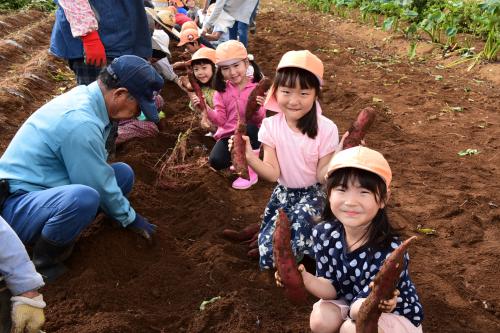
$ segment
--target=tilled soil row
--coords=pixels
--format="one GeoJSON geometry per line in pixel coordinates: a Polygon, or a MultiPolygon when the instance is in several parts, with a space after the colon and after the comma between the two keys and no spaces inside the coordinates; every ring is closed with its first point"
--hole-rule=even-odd
{"type": "Polygon", "coordinates": [[[47,52],[47,38],[50,38],[50,34],[54,20],[52,16],[46,16],[39,21],[35,21],[19,30],[13,31],[5,36],[0,41],[0,59],[2,59],[0,67],[0,76],[5,75],[8,71],[12,70],[12,67],[19,63],[23,63],[29,60],[37,50],[43,48],[47,52]]]}
{"type": "Polygon", "coordinates": [[[0,15],[0,38],[6,38],[4,37],[14,31],[19,31],[25,26],[39,21],[43,18],[48,14],[40,11],[32,10],[28,10],[26,11],[10,12],[0,15]]]}
{"type": "MultiPolygon", "coordinates": [[[[66,83],[64,82],[55,82],[54,77],[63,71],[67,70],[64,63],[56,58],[48,54],[46,49],[41,49],[26,63],[13,65],[7,75],[0,77],[0,128],[5,131],[4,133],[13,134],[31,112],[35,110],[48,98],[54,94],[55,85],[66,83]]],[[[0,147],[2,150],[6,147],[0,147]]]]}

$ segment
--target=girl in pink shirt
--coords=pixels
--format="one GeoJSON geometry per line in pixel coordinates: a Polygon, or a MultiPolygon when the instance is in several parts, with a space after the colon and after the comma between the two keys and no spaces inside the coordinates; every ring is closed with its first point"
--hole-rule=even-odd
{"type": "Polygon", "coordinates": [[[316,221],[322,214],[326,197],[320,185],[324,180],[328,164],[339,141],[337,127],[331,120],[323,116],[318,101],[323,73],[323,64],[320,59],[307,50],[301,51],[290,51],[284,54],[278,66],[275,78],[264,105],[266,109],[277,112],[277,114],[263,120],[258,137],[263,146],[263,161],[253,154],[247,139],[246,157],[249,165],[263,178],[278,183],[265,210],[258,238],[259,263],[262,270],[274,268],[272,240],[279,208],[284,209],[290,219],[291,229],[292,248],[297,259],[301,260],[304,254],[314,258],[312,231],[316,221]]]}
{"type": "MultiPolygon", "coordinates": [[[[214,95],[213,108],[207,107],[207,118],[218,128],[213,138],[217,141],[210,154],[209,159],[210,166],[217,170],[228,168],[231,164],[231,155],[228,149],[228,140],[234,134],[239,118],[245,120],[245,113],[248,97],[262,77],[259,68],[253,61],[249,61],[247,51],[243,44],[234,40],[229,40],[219,45],[216,50],[216,63],[218,67],[215,80],[215,87],[216,91],[214,95]],[[246,76],[247,70],[251,63],[254,69],[254,77],[246,76]]],[[[253,152],[258,157],[260,144],[258,140],[258,134],[259,128],[265,116],[265,109],[261,106],[251,119],[247,120],[247,132],[253,152]]],[[[233,182],[232,187],[236,189],[247,189],[258,181],[258,175],[249,167],[249,180],[240,177],[233,182]]],[[[193,100],[194,105],[198,102],[193,100]]]]}

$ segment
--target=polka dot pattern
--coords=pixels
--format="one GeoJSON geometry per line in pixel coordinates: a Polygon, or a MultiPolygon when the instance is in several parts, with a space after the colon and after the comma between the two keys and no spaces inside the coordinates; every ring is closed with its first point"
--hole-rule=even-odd
{"type": "MultiPolygon", "coordinates": [[[[314,227],[312,234],[313,242],[313,248],[316,260],[316,275],[330,280],[337,292],[339,298],[343,297],[350,303],[358,299],[367,297],[370,293],[369,284],[378,272],[384,261],[401,242],[395,238],[387,248],[374,250],[364,246],[350,253],[346,252],[343,226],[337,220],[321,223],[314,227]]],[[[400,293],[394,313],[404,316],[410,320],[415,326],[419,326],[423,318],[423,311],[415,287],[408,274],[408,265],[409,257],[406,253],[405,257],[404,266],[398,286],[400,293]]]]}

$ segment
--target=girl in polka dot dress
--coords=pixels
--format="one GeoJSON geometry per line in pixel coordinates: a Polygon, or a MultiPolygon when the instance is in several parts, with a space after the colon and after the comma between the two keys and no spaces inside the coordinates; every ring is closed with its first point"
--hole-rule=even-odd
{"type": "Polygon", "coordinates": [[[259,262],[261,270],[274,268],[272,241],[279,208],[284,210],[291,222],[291,235],[293,252],[299,261],[305,254],[314,257],[312,246],[312,229],[321,217],[326,197],[320,184],[324,179],[328,164],[338,143],[338,133],[336,125],[329,119],[322,115],[318,99],[323,73],[323,64],[319,58],[306,50],[290,51],[284,54],[278,65],[274,82],[267,95],[264,108],[277,113],[263,120],[258,136],[263,148],[263,161],[253,153],[247,139],[246,157],[249,165],[264,179],[278,183],[273,192],[265,210],[258,237],[259,262]]]}
{"type": "MultiPolygon", "coordinates": [[[[387,217],[385,208],[389,193],[389,187],[392,176],[390,167],[384,157],[379,153],[366,147],[359,146],[337,152],[329,164],[327,175],[327,192],[328,199],[323,215],[324,221],[316,226],[312,233],[316,263],[316,276],[307,272],[302,264],[299,267],[306,289],[321,300],[314,304],[310,319],[310,327],[313,332],[355,332],[355,322],[359,308],[371,290],[370,284],[381,267],[384,261],[401,242],[398,238],[396,230],[392,227],[387,217]]],[[[404,259],[404,266],[393,299],[382,301],[379,307],[384,312],[379,319],[379,332],[390,333],[413,333],[422,332],[423,309],[408,271],[409,256],[406,252],[404,259]]],[[[278,285],[281,280],[277,277],[278,285]]]]}

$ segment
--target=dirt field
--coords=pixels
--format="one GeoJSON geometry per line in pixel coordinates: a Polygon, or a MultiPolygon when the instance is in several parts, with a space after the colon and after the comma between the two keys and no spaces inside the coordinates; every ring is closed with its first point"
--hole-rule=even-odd
{"type": "MultiPolygon", "coordinates": [[[[312,12],[294,3],[281,0],[266,0],[261,2],[257,34],[250,36],[250,50],[266,74],[271,76],[282,54],[287,50],[309,49],[321,58],[325,65],[325,84],[322,101],[323,110],[344,132],[360,109],[373,104],[379,111],[375,125],[367,137],[368,145],[383,152],[392,166],[394,176],[389,216],[405,229],[406,235],[414,235],[418,225],[438,230],[435,236],[421,235],[410,251],[411,259],[410,270],[425,310],[424,331],[437,333],[452,332],[500,332],[500,226],[499,87],[500,73],[499,64],[478,65],[468,73],[464,68],[440,69],[449,59],[443,60],[438,47],[420,45],[418,60],[410,64],[406,59],[407,44],[402,38],[347,20],[312,12]],[[480,154],[461,157],[456,153],[468,148],[477,149],[480,154]]],[[[167,84],[164,89],[167,117],[159,137],[125,144],[118,149],[116,159],[132,165],[138,177],[130,200],[136,209],[158,225],[156,241],[152,246],[106,219],[99,218],[81,238],[69,262],[70,272],[57,283],[42,289],[48,304],[46,332],[308,332],[308,318],[314,298],[307,305],[296,307],[287,302],[274,283],[271,272],[260,272],[256,261],[247,259],[245,246],[224,240],[220,234],[225,227],[240,228],[259,220],[274,185],[261,181],[249,191],[234,191],[230,186],[233,176],[212,171],[202,162],[214,143],[195,127],[188,140],[187,174],[172,175],[164,187],[156,186],[159,167],[154,165],[174,147],[178,133],[189,129],[191,116],[185,96],[175,85],[167,84]],[[200,312],[200,303],[216,296],[223,297],[200,312]]],[[[23,120],[50,98],[75,85],[69,69],[46,54],[53,17],[41,13],[0,14],[0,151],[4,150],[23,120]]]]}

